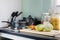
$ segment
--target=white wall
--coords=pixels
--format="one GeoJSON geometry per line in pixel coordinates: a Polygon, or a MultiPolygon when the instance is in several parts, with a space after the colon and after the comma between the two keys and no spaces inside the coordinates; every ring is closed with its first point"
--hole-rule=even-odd
{"type": "Polygon", "coordinates": [[[1,23],[1,21],[7,21],[13,11],[19,11],[20,13],[21,9],[21,0],[0,0],[0,28],[1,27],[5,25],[4,23],[1,23]]]}
{"type": "Polygon", "coordinates": [[[51,0],[51,13],[60,13],[60,0],[51,0]]]}
{"type": "Polygon", "coordinates": [[[56,5],[60,5],[60,0],[56,0],[56,5]]]}

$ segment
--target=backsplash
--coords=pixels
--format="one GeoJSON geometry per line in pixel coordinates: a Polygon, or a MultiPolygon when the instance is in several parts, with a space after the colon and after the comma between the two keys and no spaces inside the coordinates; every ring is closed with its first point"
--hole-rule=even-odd
{"type": "Polygon", "coordinates": [[[22,0],[22,6],[23,16],[27,17],[28,15],[32,15],[34,17],[41,17],[41,14],[44,13],[48,12],[51,2],[51,0],[22,0]]]}

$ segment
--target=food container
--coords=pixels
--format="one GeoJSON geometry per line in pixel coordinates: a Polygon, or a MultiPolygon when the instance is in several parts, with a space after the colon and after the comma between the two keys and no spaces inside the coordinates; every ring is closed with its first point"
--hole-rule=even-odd
{"type": "Polygon", "coordinates": [[[53,13],[51,16],[50,22],[52,23],[54,31],[55,30],[60,30],[60,13],[53,13]]]}

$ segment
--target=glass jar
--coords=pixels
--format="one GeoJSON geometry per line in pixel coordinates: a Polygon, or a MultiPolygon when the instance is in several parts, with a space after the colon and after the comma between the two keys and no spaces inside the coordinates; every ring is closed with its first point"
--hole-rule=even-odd
{"type": "Polygon", "coordinates": [[[43,24],[45,21],[49,22],[50,21],[50,17],[49,13],[43,13],[42,18],[43,24]]]}
{"type": "Polygon", "coordinates": [[[51,16],[51,17],[50,21],[53,26],[53,29],[56,30],[60,30],[60,13],[53,13],[51,16]]]}

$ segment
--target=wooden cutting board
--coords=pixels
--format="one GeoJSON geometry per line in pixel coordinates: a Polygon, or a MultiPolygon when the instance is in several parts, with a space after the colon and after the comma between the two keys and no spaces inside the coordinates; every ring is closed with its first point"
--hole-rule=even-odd
{"type": "Polygon", "coordinates": [[[36,34],[43,35],[51,36],[60,35],[60,30],[53,30],[50,32],[40,32],[28,29],[23,29],[19,31],[23,32],[30,33],[36,34]]]}

